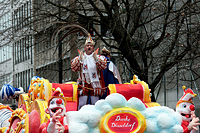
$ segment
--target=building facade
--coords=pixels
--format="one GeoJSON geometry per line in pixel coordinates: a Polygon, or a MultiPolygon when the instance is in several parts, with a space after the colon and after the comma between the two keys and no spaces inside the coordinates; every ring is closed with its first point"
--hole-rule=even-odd
{"type": "MultiPolygon", "coordinates": [[[[1,88],[4,84],[8,83],[13,84],[13,61],[12,36],[12,15],[10,11],[11,10],[10,1],[6,0],[6,1],[1,0],[0,3],[0,40],[1,44],[0,42],[0,84],[1,88]]],[[[13,102],[11,101],[2,101],[0,98],[0,102],[2,102],[6,104],[10,104],[13,102]]]]}
{"type": "Polygon", "coordinates": [[[12,42],[13,48],[13,82],[14,82],[13,86],[17,88],[19,87],[23,87],[25,92],[27,92],[27,89],[30,83],[30,81],[34,74],[33,75],[34,69],[34,45],[33,40],[34,42],[33,23],[32,25],[33,17],[33,8],[32,1],[30,0],[26,0],[28,1],[12,1],[11,8],[12,6],[12,18],[13,38],[13,44],[12,42]]]}

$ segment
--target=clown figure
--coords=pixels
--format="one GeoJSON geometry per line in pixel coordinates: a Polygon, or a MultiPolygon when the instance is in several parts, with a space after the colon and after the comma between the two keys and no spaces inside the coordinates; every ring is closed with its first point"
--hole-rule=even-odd
{"type": "Polygon", "coordinates": [[[51,117],[46,124],[45,128],[42,131],[42,133],[68,133],[67,119],[66,119],[65,115],[66,111],[65,104],[66,104],[65,101],[63,94],[60,88],[58,87],[54,92],[52,96],[49,100],[48,103],[48,108],[44,111],[48,114],[50,114],[50,118],[51,117]]]}
{"type": "Polygon", "coordinates": [[[177,103],[176,108],[176,112],[180,113],[182,117],[182,122],[181,126],[183,127],[183,133],[197,133],[199,132],[199,128],[198,127],[200,124],[200,123],[197,122],[199,122],[199,118],[195,116],[195,107],[193,102],[191,98],[196,97],[196,93],[195,95],[194,93],[191,89],[187,89],[185,92],[185,88],[187,87],[183,86],[184,91],[184,95],[181,98],[177,103]]]}

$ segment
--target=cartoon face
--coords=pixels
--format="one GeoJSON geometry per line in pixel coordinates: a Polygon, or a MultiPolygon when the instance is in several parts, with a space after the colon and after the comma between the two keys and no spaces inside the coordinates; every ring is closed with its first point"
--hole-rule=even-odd
{"type": "Polygon", "coordinates": [[[51,99],[49,106],[46,111],[46,113],[49,113],[51,117],[52,117],[54,113],[56,113],[60,108],[61,110],[60,116],[64,116],[64,115],[66,111],[65,104],[63,103],[65,103],[63,99],[59,98],[55,98],[51,99]]]}
{"type": "Polygon", "coordinates": [[[181,115],[183,120],[186,121],[190,121],[192,119],[191,116],[191,111],[194,111],[195,109],[194,105],[191,103],[185,102],[183,102],[179,104],[176,108],[176,112],[179,112],[181,115]]]}

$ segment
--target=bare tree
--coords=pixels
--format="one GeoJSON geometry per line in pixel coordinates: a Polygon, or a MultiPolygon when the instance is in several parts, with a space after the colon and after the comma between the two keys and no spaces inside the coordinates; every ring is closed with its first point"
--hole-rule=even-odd
{"type": "MultiPolygon", "coordinates": [[[[88,1],[80,0],[76,0],[64,1],[60,0],[56,1],[50,0],[44,0],[34,4],[33,17],[33,21],[36,27],[32,29],[36,33],[41,33],[41,35],[46,35],[51,36],[53,32],[45,34],[40,30],[42,26],[46,29],[51,29],[51,26],[48,27],[48,22],[50,23],[56,21],[75,22],[79,22],[81,17],[86,23],[85,28],[92,28],[95,33],[95,38],[100,39],[104,44],[110,48],[117,50],[119,55],[121,55],[121,59],[124,60],[129,68],[129,71],[132,75],[135,74],[142,80],[148,83],[152,94],[152,101],[155,101],[154,91],[162,79],[165,74],[181,63],[189,61],[194,62],[199,56],[199,14],[199,0],[194,1],[192,0],[162,0],[164,1],[156,0],[147,1],[145,0],[86,0],[88,1]],[[113,41],[115,43],[109,43],[108,39],[113,41]],[[91,24],[96,26],[90,27],[91,24]]],[[[69,39],[64,41],[65,44],[70,44],[72,48],[70,41],[77,39],[69,39]]],[[[195,80],[200,77],[197,73],[195,80]]],[[[70,49],[66,48],[64,53],[70,49]]],[[[75,46],[73,50],[78,49],[75,46]]],[[[56,29],[55,25],[54,29],[56,29]]]]}
{"type": "MultiPolygon", "coordinates": [[[[115,45],[110,45],[103,36],[103,35],[97,28],[93,27],[96,34],[108,47],[117,49],[122,56],[129,63],[131,74],[136,74],[142,80],[148,83],[153,95],[156,87],[159,83],[164,75],[177,64],[188,60],[192,61],[199,57],[199,42],[198,38],[199,32],[198,25],[199,27],[199,1],[184,0],[186,1],[167,0],[163,1],[155,0],[150,1],[142,0],[137,1],[133,0],[124,0],[120,1],[114,0],[110,1],[102,0],[90,0],[86,1],[78,0],[72,2],[71,4],[76,5],[76,8],[70,8],[70,5],[59,5],[49,0],[45,1],[68,12],[75,14],[93,22],[96,25],[104,26],[113,36],[109,39],[113,39],[116,43],[115,45]]],[[[152,97],[152,101],[156,101],[154,95],[152,97]]]]}

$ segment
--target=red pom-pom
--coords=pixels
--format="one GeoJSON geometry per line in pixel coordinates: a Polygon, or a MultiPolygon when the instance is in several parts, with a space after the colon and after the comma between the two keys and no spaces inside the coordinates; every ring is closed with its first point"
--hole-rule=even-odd
{"type": "Polygon", "coordinates": [[[57,104],[61,104],[62,102],[62,100],[61,99],[57,99],[56,102],[57,104]]]}
{"type": "Polygon", "coordinates": [[[190,110],[193,111],[195,110],[195,106],[194,105],[190,105],[190,110]]]}

